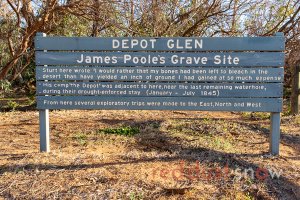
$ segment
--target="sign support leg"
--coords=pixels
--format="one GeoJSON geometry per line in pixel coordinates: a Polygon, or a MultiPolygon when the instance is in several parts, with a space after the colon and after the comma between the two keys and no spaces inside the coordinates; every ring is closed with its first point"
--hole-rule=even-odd
{"type": "Polygon", "coordinates": [[[270,153],[274,155],[278,155],[279,153],[280,134],[280,113],[278,112],[273,112],[275,113],[271,113],[271,130],[269,143],[270,147],[270,153]]]}
{"type": "Polygon", "coordinates": [[[44,110],[39,110],[39,115],[40,133],[40,152],[50,152],[50,147],[49,126],[49,110],[47,109],[42,109],[44,110]]]}

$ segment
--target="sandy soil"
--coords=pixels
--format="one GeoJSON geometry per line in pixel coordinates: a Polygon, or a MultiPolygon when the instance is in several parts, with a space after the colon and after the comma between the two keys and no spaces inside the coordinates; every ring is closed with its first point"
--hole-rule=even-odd
{"type": "Polygon", "coordinates": [[[269,119],[265,116],[257,114],[224,112],[135,111],[51,111],[50,116],[51,140],[51,153],[39,153],[38,111],[26,111],[0,112],[0,198],[9,199],[139,199],[300,199],[300,116],[282,116],[280,156],[273,157],[268,152],[269,119]],[[119,128],[122,127],[136,127],[141,131],[132,137],[113,134],[105,134],[98,131],[107,128],[119,128]],[[273,171],[280,173],[279,177],[270,177],[273,171]]]}

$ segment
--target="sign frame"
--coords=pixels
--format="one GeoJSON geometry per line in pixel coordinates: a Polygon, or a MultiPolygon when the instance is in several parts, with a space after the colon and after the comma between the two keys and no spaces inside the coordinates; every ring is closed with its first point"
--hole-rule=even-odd
{"type": "MultiPolygon", "coordinates": [[[[44,105],[45,101],[83,102],[102,101],[113,102],[114,95],[99,96],[91,95],[83,96],[79,93],[71,96],[65,93],[60,93],[67,96],[58,96],[53,92],[44,92],[50,84],[57,82],[79,81],[82,86],[85,80],[90,84],[120,81],[120,78],[114,79],[99,79],[73,78],[66,78],[65,73],[59,74],[56,69],[71,69],[80,68],[99,69],[111,68],[113,69],[128,68],[136,69],[140,67],[144,69],[154,67],[158,69],[165,67],[169,69],[189,68],[205,68],[214,70],[231,67],[245,69],[268,69],[271,74],[278,73],[278,81],[263,79],[241,81],[235,80],[183,80],[179,79],[170,80],[142,80],[141,83],[149,85],[151,81],[161,85],[173,84],[192,84],[203,85],[208,84],[239,85],[244,84],[265,85],[265,87],[273,88],[271,92],[262,93],[248,92],[224,94],[215,97],[199,95],[193,96],[173,95],[149,96],[146,90],[139,90],[144,95],[130,96],[123,95],[124,102],[137,101],[143,98],[159,103],[181,103],[187,100],[191,101],[215,102],[230,103],[242,106],[242,102],[263,103],[261,108],[244,110],[249,111],[271,112],[269,147],[270,154],[279,155],[280,131],[280,113],[282,109],[283,68],[284,60],[285,39],[283,33],[278,33],[274,36],[266,37],[219,37],[211,38],[199,37],[181,38],[177,37],[165,38],[129,38],[121,37],[103,38],[81,37],[46,37],[46,33],[37,33],[35,38],[37,93],[37,108],[39,112],[40,136],[40,152],[50,152],[50,134],[49,109],[124,109],[153,110],[159,108],[150,106],[140,107],[132,105],[131,107],[113,106],[108,107],[102,106],[90,106],[81,107],[61,105],[44,105]],[[139,61],[144,56],[165,57],[165,63],[146,63],[124,62],[124,54],[135,55],[139,61]],[[90,63],[85,60],[81,62],[80,58],[88,55],[98,57],[112,55],[116,56],[117,63],[90,63]],[[197,57],[207,57],[206,63],[177,63],[172,62],[172,55],[197,57]],[[220,55],[227,58],[220,64],[215,64],[215,55],[220,55]],[[238,63],[233,61],[229,56],[242,58],[238,63]],[[253,94],[250,98],[249,94],[253,94]]],[[[239,108],[229,107],[205,107],[200,110],[235,111],[242,111],[239,108]]],[[[162,109],[185,110],[198,110],[196,106],[184,107],[178,107],[174,105],[168,108],[163,106],[162,109]]],[[[140,80],[131,79],[122,81],[130,85],[140,80]]],[[[62,87],[58,89],[63,91],[62,87]]]]}

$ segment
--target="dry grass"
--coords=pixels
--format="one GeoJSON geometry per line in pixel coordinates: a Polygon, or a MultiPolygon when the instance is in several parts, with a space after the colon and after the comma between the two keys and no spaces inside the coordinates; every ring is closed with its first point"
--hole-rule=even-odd
{"type": "Polygon", "coordinates": [[[300,139],[299,116],[293,117],[283,117],[282,124],[282,137],[280,149],[281,154],[278,158],[268,155],[268,119],[264,116],[239,113],[219,112],[134,111],[54,111],[50,112],[51,142],[51,153],[39,153],[38,111],[19,112],[1,112],[0,117],[0,198],[11,199],[134,199],[295,199],[300,198],[300,139]],[[239,178],[233,171],[237,169],[259,168],[283,170],[281,177],[273,180],[269,177],[262,181],[256,178],[245,177],[239,178]],[[102,134],[100,130],[120,127],[136,127],[140,132],[132,136],[112,134],[102,134]],[[226,176],[217,176],[216,169],[227,170],[226,176]],[[203,172],[197,174],[197,165],[203,172]]]}

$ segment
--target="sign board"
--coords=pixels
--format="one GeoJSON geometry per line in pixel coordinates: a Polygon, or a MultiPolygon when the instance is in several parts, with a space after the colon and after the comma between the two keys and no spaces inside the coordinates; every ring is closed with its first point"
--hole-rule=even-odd
{"type": "MultiPolygon", "coordinates": [[[[282,102],[284,50],[284,38],[282,34],[270,37],[233,37],[223,38],[219,37],[213,38],[190,37],[152,38],[127,38],[123,37],[115,38],[65,37],[47,37],[42,34],[38,34],[35,39],[36,54],[37,108],[41,110],[43,118],[47,118],[46,113],[48,109],[111,109],[134,110],[196,110],[219,111],[256,111],[272,113],[272,138],[271,153],[278,154],[278,142],[279,126],[278,116],[282,109],[282,102]]],[[[47,150],[47,144],[46,149],[41,146],[41,150],[47,150]]]]}

